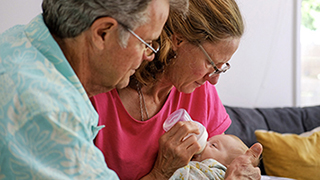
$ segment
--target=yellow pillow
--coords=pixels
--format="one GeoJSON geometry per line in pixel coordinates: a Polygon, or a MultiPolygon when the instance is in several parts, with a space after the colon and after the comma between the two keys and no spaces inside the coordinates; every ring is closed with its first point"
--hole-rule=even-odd
{"type": "Polygon", "coordinates": [[[266,174],[270,176],[274,176],[292,178],[299,180],[320,180],[320,131],[309,133],[304,133],[303,135],[291,134],[282,134],[270,131],[260,130],[256,130],[255,133],[257,139],[263,146],[263,161],[266,174]]]}

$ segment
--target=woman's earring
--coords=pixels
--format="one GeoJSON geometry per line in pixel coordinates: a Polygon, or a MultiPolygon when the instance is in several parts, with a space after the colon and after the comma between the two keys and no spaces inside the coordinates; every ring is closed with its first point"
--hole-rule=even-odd
{"type": "Polygon", "coordinates": [[[176,59],[177,58],[177,54],[174,50],[174,54],[173,58],[176,59]]]}
{"type": "Polygon", "coordinates": [[[169,54],[168,59],[168,63],[172,61],[170,60],[172,60],[177,58],[177,53],[175,51],[171,51],[169,54]]]}

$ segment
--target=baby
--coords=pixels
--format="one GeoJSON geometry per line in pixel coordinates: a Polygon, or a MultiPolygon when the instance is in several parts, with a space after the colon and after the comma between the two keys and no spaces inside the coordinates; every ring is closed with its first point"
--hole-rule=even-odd
{"type": "Polygon", "coordinates": [[[226,168],[237,156],[245,154],[248,148],[239,138],[233,135],[221,134],[222,135],[217,135],[210,138],[209,139],[205,148],[202,153],[194,155],[194,156],[187,166],[184,167],[177,170],[169,180],[184,179],[184,180],[191,179],[208,179],[212,180],[219,179],[224,179],[225,172],[227,168],[226,168]]]}

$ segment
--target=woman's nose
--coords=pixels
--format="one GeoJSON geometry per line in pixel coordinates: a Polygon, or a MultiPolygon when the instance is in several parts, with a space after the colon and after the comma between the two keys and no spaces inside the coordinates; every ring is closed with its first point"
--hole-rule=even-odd
{"type": "Polygon", "coordinates": [[[217,84],[220,76],[220,74],[214,74],[211,76],[210,77],[208,73],[205,77],[205,80],[209,82],[209,83],[213,85],[217,84]]]}

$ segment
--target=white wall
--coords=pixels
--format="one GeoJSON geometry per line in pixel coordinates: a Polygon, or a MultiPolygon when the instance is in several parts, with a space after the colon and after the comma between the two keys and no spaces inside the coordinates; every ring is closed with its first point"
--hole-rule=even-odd
{"type": "Polygon", "coordinates": [[[34,17],[42,12],[41,10],[41,6],[42,0],[0,0],[0,33],[4,32],[7,29],[17,24],[27,24],[34,17]]]}
{"type": "MultiPolygon", "coordinates": [[[[246,25],[246,31],[238,51],[230,62],[233,67],[226,74],[222,74],[219,82],[217,88],[223,103],[227,105],[247,107],[258,107],[291,106],[298,105],[296,76],[299,76],[296,72],[296,63],[297,45],[295,40],[297,32],[296,24],[297,12],[296,10],[299,0],[237,0],[244,17],[246,25]]],[[[16,24],[26,24],[35,16],[41,12],[41,4],[42,0],[0,0],[0,33],[6,29],[16,24]]]]}
{"type": "Polygon", "coordinates": [[[238,50],[230,62],[232,67],[226,74],[222,74],[217,87],[221,99],[224,104],[233,106],[256,107],[293,106],[297,104],[296,75],[296,36],[297,32],[296,23],[297,19],[296,6],[296,0],[237,0],[245,20],[246,28],[242,41],[238,50]]]}

